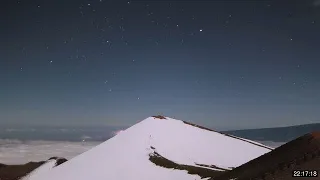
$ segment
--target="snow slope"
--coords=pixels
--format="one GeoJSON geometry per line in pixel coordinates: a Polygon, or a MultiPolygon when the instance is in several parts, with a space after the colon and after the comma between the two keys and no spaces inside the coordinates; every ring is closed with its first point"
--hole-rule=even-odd
{"type": "Polygon", "coordinates": [[[149,160],[150,155],[156,153],[167,159],[179,164],[202,167],[196,164],[215,166],[207,169],[228,169],[239,166],[249,161],[270,151],[271,148],[258,145],[239,139],[215,132],[203,129],[187,124],[182,121],[169,118],[161,119],[150,117],[120,133],[105,142],[86,152],[51,170],[28,179],[29,180],[89,180],[87,179],[100,180],[110,179],[117,180],[165,180],[189,180],[202,179],[197,175],[189,175],[186,170],[169,169],[158,166],[149,160]]]}
{"type": "Polygon", "coordinates": [[[30,180],[36,178],[49,171],[54,167],[55,167],[56,163],[56,160],[55,159],[49,160],[39,167],[30,173],[26,176],[20,179],[23,180],[30,180]]]}

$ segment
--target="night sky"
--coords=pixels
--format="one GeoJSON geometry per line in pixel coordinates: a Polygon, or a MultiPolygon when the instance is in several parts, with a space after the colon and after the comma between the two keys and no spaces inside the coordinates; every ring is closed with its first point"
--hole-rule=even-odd
{"type": "Polygon", "coordinates": [[[216,128],[245,128],[281,126],[320,122],[320,1],[304,0],[244,1],[173,1],[71,0],[6,0],[1,6],[0,23],[0,123],[16,124],[67,125],[131,125],[149,116],[160,114],[216,128]]]}

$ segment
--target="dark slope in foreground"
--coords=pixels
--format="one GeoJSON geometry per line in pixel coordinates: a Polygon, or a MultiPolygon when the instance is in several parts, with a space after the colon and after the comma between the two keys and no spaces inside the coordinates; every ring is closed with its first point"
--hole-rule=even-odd
{"type": "MultiPolygon", "coordinates": [[[[45,163],[47,162],[45,161],[42,161],[38,162],[31,162],[21,165],[10,165],[0,164],[0,180],[18,180],[23,177],[24,177],[31,172],[39,167],[45,163]]],[[[67,161],[66,159],[62,158],[53,157],[48,160],[55,159],[56,161],[56,166],[57,166],[67,161]]]]}
{"type": "Polygon", "coordinates": [[[222,175],[215,178],[211,178],[211,180],[227,180],[235,178],[238,180],[247,180],[251,179],[264,180],[289,180],[293,179],[292,174],[292,170],[313,170],[319,172],[320,170],[320,132],[315,132],[300,137],[286,144],[281,146],[270,152],[246,163],[238,167],[231,171],[227,172],[222,175]]]}
{"type": "Polygon", "coordinates": [[[42,162],[31,162],[21,165],[8,165],[0,164],[0,179],[3,180],[17,180],[22,177],[26,176],[28,174],[32,171],[40,166],[46,162],[44,161],[40,161],[42,162]]]}
{"type": "Polygon", "coordinates": [[[320,123],[316,123],[318,124],[308,124],[295,126],[283,127],[272,128],[252,129],[240,130],[224,131],[224,133],[231,134],[236,136],[245,138],[250,139],[256,141],[263,141],[284,142],[288,142],[298,137],[303,136],[303,135],[311,132],[320,131],[320,123]]]}

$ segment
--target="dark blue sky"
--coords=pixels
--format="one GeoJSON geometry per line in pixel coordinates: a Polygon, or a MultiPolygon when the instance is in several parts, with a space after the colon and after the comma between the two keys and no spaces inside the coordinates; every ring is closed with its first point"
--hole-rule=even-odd
{"type": "Polygon", "coordinates": [[[320,122],[320,3],[312,0],[268,1],[173,1],[67,0],[17,1],[7,0],[1,13],[0,44],[0,123],[13,124],[57,125],[130,125],[149,116],[161,114],[217,128],[243,128],[280,126],[320,122]]]}

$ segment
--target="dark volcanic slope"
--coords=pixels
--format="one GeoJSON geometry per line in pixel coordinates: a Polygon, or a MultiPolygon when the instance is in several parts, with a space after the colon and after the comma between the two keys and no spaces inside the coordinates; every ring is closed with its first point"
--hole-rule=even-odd
{"type": "MultiPolygon", "coordinates": [[[[272,151],[249,162],[235,169],[215,178],[211,178],[211,180],[229,180],[233,178],[237,178],[237,180],[247,180],[251,179],[264,180],[282,180],[301,179],[299,178],[292,178],[292,170],[313,170],[320,171],[320,132],[315,133],[307,134],[292,141],[272,151]]],[[[319,177],[312,179],[320,179],[319,177]]]]}
{"type": "Polygon", "coordinates": [[[158,153],[157,152],[153,152],[155,153],[149,154],[149,160],[156,165],[162,167],[170,169],[183,170],[187,171],[189,175],[190,174],[197,175],[201,177],[202,178],[215,177],[225,172],[221,171],[218,171],[207,168],[211,166],[205,166],[201,167],[186,165],[176,163],[170,160],[165,158],[158,153]]]}
{"type": "Polygon", "coordinates": [[[20,178],[25,176],[32,171],[40,166],[46,162],[44,161],[40,161],[42,162],[31,162],[21,165],[7,165],[1,164],[0,167],[0,179],[3,180],[17,180],[20,178]]]}
{"type": "MultiPolygon", "coordinates": [[[[10,165],[0,164],[0,180],[18,180],[31,172],[45,163],[47,161],[42,161],[38,162],[31,162],[21,165],[10,165]]],[[[56,166],[57,166],[67,161],[66,159],[62,158],[53,157],[48,160],[55,159],[56,161],[56,166]]]]}

